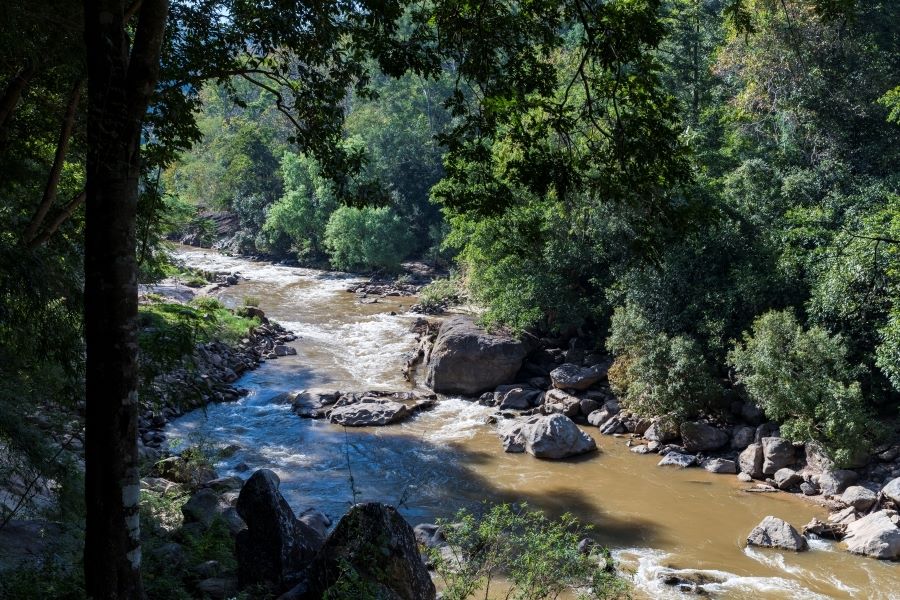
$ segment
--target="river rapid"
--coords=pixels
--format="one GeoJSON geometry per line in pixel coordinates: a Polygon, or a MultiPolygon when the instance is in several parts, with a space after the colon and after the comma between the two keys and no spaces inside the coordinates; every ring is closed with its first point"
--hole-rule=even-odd
{"type": "Polygon", "coordinates": [[[240,282],[217,293],[226,306],[239,307],[246,296],[256,296],[266,314],[297,334],[297,355],[266,362],[236,382],[251,393],[237,402],[212,405],[179,418],[167,427],[168,440],[205,441],[223,445],[237,444],[241,449],[216,465],[221,475],[247,475],[257,468],[271,468],[282,478],[281,490],[296,513],[313,506],[337,520],[354,501],[375,500],[393,504],[413,524],[451,516],[459,507],[473,507],[484,501],[524,501],[555,514],[567,511],[595,527],[595,538],[612,549],[624,569],[633,573],[637,598],[688,598],[659,582],[656,576],[666,568],[702,570],[718,581],[703,588],[716,598],[849,598],[900,599],[900,565],[850,555],[833,543],[812,539],[810,552],[796,554],[745,548],[746,534],[768,514],[783,518],[798,528],[815,516],[824,519],[825,511],[791,494],[752,494],[734,476],[710,474],[701,469],[656,468],[659,456],[634,456],[621,438],[600,435],[595,427],[584,427],[596,440],[600,451],[580,460],[550,462],[524,454],[505,454],[493,426],[483,423],[493,410],[455,397],[441,398],[437,406],[404,423],[380,428],[345,429],[327,422],[298,418],[287,405],[271,402],[276,395],[316,386],[352,391],[410,389],[400,373],[405,354],[414,348],[414,336],[409,330],[417,315],[406,313],[413,298],[389,298],[362,305],[345,289],[358,279],[320,271],[259,263],[180,246],[176,254],[189,265],[206,270],[240,272],[240,282]],[[236,469],[242,462],[251,469],[242,473],[236,469]]]}

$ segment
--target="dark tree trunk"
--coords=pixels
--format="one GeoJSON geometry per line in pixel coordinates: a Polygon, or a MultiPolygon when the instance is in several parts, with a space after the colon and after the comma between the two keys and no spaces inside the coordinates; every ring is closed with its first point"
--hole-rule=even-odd
{"type": "Polygon", "coordinates": [[[0,97],[0,132],[2,132],[8,119],[13,112],[17,104],[22,92],[28,84],[35,71],[35,67],[33,62],[28,62],[7,85],[0,97]]]}
{"type": "Polygon", "coordinates": [[[88,70],[88,139],[86,205],[85,279],[86,399],[86,534],[84,564],[88,596],[95,599],[130,599],[143,597],[140,573],[139,484],[137,443],[138,387],[136,327],[137,287],[135,252],[135,220],[140,170],[140,142],[142,121],[158,75],[160,51],[167,13],[167,0],[146,0],[141,4],[133,45],[130,50],[125,28],[125,0],[85,0],[85,36],[88,70]]]}

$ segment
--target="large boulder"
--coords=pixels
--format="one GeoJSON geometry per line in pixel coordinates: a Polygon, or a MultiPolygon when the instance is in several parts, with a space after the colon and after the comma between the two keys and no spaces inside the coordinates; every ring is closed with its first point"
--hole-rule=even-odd
{"type": "Polygon", "coordinates": [[[681,424],[680,431],[683,445],[687,452],[691,453],[706,452],[718,449],[726,445],[729,441],[729,434],[722,430],[714,427],[707,424],[695,422],[686,422],[681,424]]]}
{"type": "Polygon", "coordinates": [[[883,559],[895,560],[900,559],[900,529],[895,522],[896,515],[894,511],[880,510],[847,525],[844,541],[848,550],[852,553],[883,559]]]}
{"type": "Polygon", "coordinates": [[[553,389],[545,392],[543,402],[540,407],[541,414],[550,414],[559,413],[571,418],[579,414],[581,405],[579,398],[571,395],[559,389],[553,389]]]}
{"type": "Polygon", "coordinates": [[[858,475],[855,471],[842,469],[825,472],[818,477],[818,484],[823,494],[828,495],[836,495],[840,494],[849,486],[857,481],[858,475]]]}
{"type": "Polygon", "coordinates": [[[773,478],[777,487],[782,490],[787,490],[798,485],[803,481],[803,477],[798,472],[788,468],[782,468],[775,472],[773,478]]]}
{"type": "Polygon", "coordinates": [[[841,502],[848,506],[853,507],[856,511],[865,512],[869,510],[877,501],[877,497],[875,493],[865,487],[859,486],[850,486],[845,490],[841,496],[841,502]]]}
{"type": "Polygon", "coordinates": [[[553,387],[560,389],[586,390],[605,376],[605,370],[600,367],[584,367],[570,363],[565,363],[554,369],[550,372],[550,376],[553,387]]]}
{"type": "Polygon", "coordinates": [[[754,442],[755,434],[755,428],[750,427],[743,425],[738,425],[733,428],[732,433],[731,448],[737,450],[743,450],[749,445],[754,442]]]}
{"type": "Polygon", "coordinates": [[[658,466],[674,466],[680,468],[686,468],[695,465],[697,460],[696,456],[673,451],[670,451],[659,461],[658,466]]]}
{"type": "Polygon", "coordinates": [[[374,426],[385,425],[398,422],[408,417],[411,413],[406,405],[395,401],[382,398],[364,397],[357,402],[333,408],[329,413],[328,420],[332,423],[353,427],[374,426]]]}
{"type": "Polygon", "coordinates": [[[900,507],[900,477],[897,477],[886,484],[882,490],[882,494],[887,498],[894,502],[894,504],[900,507]]]}
{"type": "Polygon", "coordinates": [[[333,594],[337,597],[358,597],[340,594],[335,586],[340,582],[352,582],[353,593],[367,592],[366,597],[390,600],[435,600],[436,589],[421,558],[413,529],[394,508],[378,503],[356,504],[342,517],[308,570],[306,581],[291,593],[290,597],[305,600],[318,599],[333,594]]]}
{"type": "Polygon", "coordinates": [[[561,414],[553,414],[529,420],[520,430],[521,439],[524,443],[524,450],[537,458],[560,459],[582,454],[596,450],[596,444],[593,438],[582,430],[569,418],[561,414]]]}
{"type": "Polygon", "coordinates": [[[267,469],[260,469],[251,476],[242,488],[236,504],[237,511],[248,527],[235,537],[235,553],[238,565],[238,578],[241,586],[262,582],[283,590],[299,578],[300,572],[307,566],[324,542],[320,534],[313,528],[298,520],[278,489],[281,482],[275,473],[267,469]]]}
{"type": "Polygon", "coordinates": [[[772,475],[779,470],[792,464],[796,461],[795,452],[792,442],[779,437],[765,437],[761,439],[763,454],[763,459],[762,472],[767,475],[772,475]]]}
{"type": "Polygon", "coordinates": [[[489,333],[479,327],[468,317],[453,317],[443,322],[428,361],[425,383],[436,392],[448,394],[477,395],[513,380],[518,372],[527,353],[525,344],[509,335],[489,333]]]}
{"type": "Polygon", "coordinates": [[[783,520],[773,516],[768,516],[748,534],[747,545],[796,551],[805,551],[808,547],[806,539],[792,526],[783,520]]]}
{"type": "Polygon", "coordinates": [[[543,392],[539,389],[526,385],[505,385],[497,388],[494,394],[495,401],[501,410],[513,409],[514,410],[526,410],[539,404],[543,392]]]}
{"type": "Polygon", "coordinates": [[[708,472],[720,474],[724,473],[727,474],[735,474],[738,472],[736,463],[732,460],[721,458],[710,458],[712,459],[707,459],[702,462],[702,467],[708,472]]]}
{"type": "Polygon", "coordinates": [[[741,473],[745,473],[755,479],[763,479],[763,448],[761,443],[754,443],[749,445],[740,453],[738,462],[741,473]]]}

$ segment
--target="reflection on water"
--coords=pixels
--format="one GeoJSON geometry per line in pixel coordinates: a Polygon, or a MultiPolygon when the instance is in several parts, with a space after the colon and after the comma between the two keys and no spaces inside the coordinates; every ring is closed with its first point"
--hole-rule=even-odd
{"type": "Polygon", "coordinates": [[[378,500],[396,505],[413,524],[451,515],[457,508],[489,501],[523,501],[556,513],[568,511],[596,527],[596,538],[615,549],[618,559],[634,573],[639,595],[651,598],[686,597],[661,583],[657,576],[673,569],[702,570],[715,582],[704,585],[704,592],[723,598],[865,598],[900,599],[900,565],[851,556],[832,543],[813,539],[810,552],[795,554],[744,548],[744,537],[766,514],[777,515],[798,527],[823,511],[787,494],[747,494],[735,478],[694,469],[674,470],[654,467],[657,457],[632,455],[621,439],[593,434],[601,452],[575,462],[545,462],[526,455],[504,454],[492,426],[483,424],[491,410],[461,399],[445,398],[432,410],[402,424],[383,428],[349,429],[293,416],[289,406],[269,402],[278,393],[319,386],[348,390],[409,388],[400,373],[404,353],[411,350],[414,338],[409,329],[415,317],[402,312],[414,301],[409,298],[392,298],[364,305],[343,290],[356,279],[317,271],[268,265],[186,248],[179,251],[191,265],[210,270],[239,271],[247,279],[221,292],[220,298],[229,305],[240,305],[246,296],[256,296],[267,314],[298,334],[297,355],[268,362],[239,380],[252,393],[235,403],[213,405],[183,417],[169,426],[169,439],[198,435],[215,442],[240,445],[240,450],[217,465],[222,474],[244,474],[238,466],[273,468],[282,479],[282,491],[296,512],[314,506],[337,518],[353,500],[378,500]]]}

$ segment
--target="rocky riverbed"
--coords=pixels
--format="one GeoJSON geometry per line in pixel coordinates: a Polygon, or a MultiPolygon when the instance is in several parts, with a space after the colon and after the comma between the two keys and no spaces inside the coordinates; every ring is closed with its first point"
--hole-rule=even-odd
{"type": "MultiPolygon", "coordinates": [[[[280,491],[297,514],[312,506],[336,521],[355,497],[395,504],[410,523],[426,523],[483,500],[524,500],[552,512],[570,511],[596,526],[596,540],[615,548],[617,557],[634,572],[638,596],[659,597],[697,591],[729,597],[891,597],[889,590],[900,587],[896,564],[853,555],[810,528],[805,535],[809,551],[799,552],[747,545],[751,532],[769,516],[782,520],[802,535],[803,524],[828,523],[828,511],[800,499],[805,488],[838,508],[838,497],[855,504],[868,494],[857,490],[812,449],[787,443],[748,406],[735,404],[724,418],[683,423],[653,422],[628,413],[617,403],[605,380],[606,357],[590,354],[578,347],[529,343],[514,379],[462,397],[459,392],[439,393],[432,407],[376,427],[342,427],[328,418],[342,395],[394,402],[381,394],[429,393],[406,382],[426,379],[438,333],[406,313],[415,300],[401,296],[384,297],[369,305],[346,291],[355,281],[338,275],[193,254],[190,259],[203,268],[236,268],[247,278],[219,293],[220,299],[237,303],[244,294],[258,296],[263,309],[298,334],[297,354],[266,364],[239,380],[249,395],[177,418],[166,430],[175,438],[198,435],[235,449],[215,463],[220,475],[244,477],[258,467],[271,469],[281,478],[280,491]],[[586,435],[585,452],[566,460],[541,459],[525,454],[504,453],[502,431],[515,422],[545,434],[532,439],[532,451],[544,441],[570,440],[563,447],[577,448],[586,435]],[[310,396],[310,389],[336,398],[333,404],[310,396]],[[297,416],[303,410],[321,411],[319,420],[297,416]],[[757,443],[762,454],[761,473],[756,471],[757,443]]],[[[859,486],[879,495],[896,467],[891,447],[882,449],[879,460],[855,472],[859,486]]],[[[857,520],[871,519],[859,529],[893,523],[884,494],[874,510],[852,509],[857,520]]],[[[494,367],[483,359],[456,367],[480,374],[494,367]]]]}

